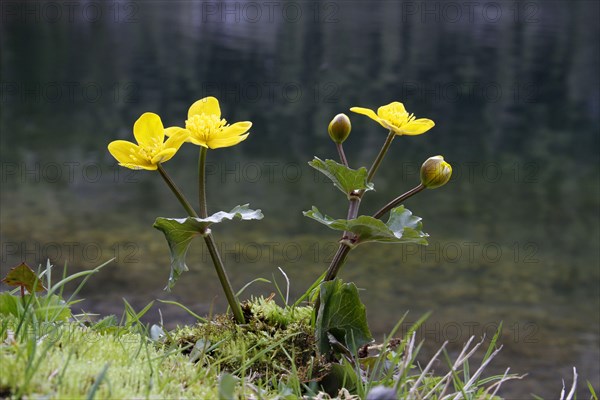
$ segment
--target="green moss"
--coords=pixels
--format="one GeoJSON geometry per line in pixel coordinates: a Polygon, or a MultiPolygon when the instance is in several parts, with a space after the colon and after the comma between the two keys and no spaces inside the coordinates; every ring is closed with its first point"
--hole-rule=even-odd
{"type": "MultiPolygon", "coordinates": [[[[114,317],[107,317],[90,327],[75,321],[52,322],[35,320],[33,311],[19,319],[11,314],[0,315],[0,397],[13,399],[30,398],[76,399],[81,398],[208,398],[243,398],[288,399],[306,397],[330,398],[323,390],[333,396],[351,398],[341,393],[350,393],[363,399],[373,386],[397,387],[401,398],[408,397],[417,381],[419,394],[442,388],[458,377],[447,375],[439,377],[432,373],[421,373],[416,364],[406,365],[405,354],[417,354],[419,349],[407,336],[402,339],[393,339],[384,346],[362,349],[360,377],[349,359],[330,363],[318,356],[311,319],[313,310],[309,307],[280,307],[270,299],[258,298],[242,304],[247,324],[237,325],[231,315],[219,315],[207,322],[191,326],[183,326],[165,334],[163,341],[152,340],[142,325],[136,322],[118,326],[114,317]],[[401,368],[406,372],[400,375],[388,373],[401,368]],[[385,369],[377,368],[377,364],[386,365],[385,369]]],[[[486,377],[470,385],[469,393],[478,394],[473,398],[489,398],[481,391],[516,376],[486,377]]],[[[473,370],[473,376],[481,373],[482,368],[470,367],[466,356],[458,369],[473,370]]],[[[495,346],[493,341],[488,350],[493,358],[496,352],[491,353],[495,346]]],[[[463,354],[473,354],[472,349],[464,348],[463,354]]]]}
{"type": "MultiPolygon", "coordinates": [[[[216,390],[218,377],[216,373],[189,362],[188,357],[180,353],[164,353],[144,336],[123,331],[117,334],[103,334],[73,322],[55,325],[46,332],[37,332],[15,337],[6,329],[0,349],[0,363],[2,370],[0,377],[0,390],[4,397],[13,398],[30,397],[49,397],[63,399],[83,398],[96,389],[96,398],[145,398],[149,397],[172,398],[214,398],[219,396],[216,390]],[[101,373],[106,367],[106,374],[101,373]]],[[[14,327],[18,321],[9,321],[8,326],[14,327]]]]}
{"type": "Polygon", "coordinates": [[[290,371],[295,371],[299,381],[309,381],[318,375],[323,366],[322,360],[316,358],[316,346],[313,329],[310,324],[312,307],[280,307],[273,301],[260,297],[247,302],[242,305],[247,324],[238,326],[231,317],[221,315],[206,323],[200,323],[192,327],[188,326],[181,327],[170,333],[165,345],[169,346],[174,345],[181,349],[200,364],[214,366],[241,376],[251,375],[264,382],[274,377],[278,379],[289,377],[290,371]]]}

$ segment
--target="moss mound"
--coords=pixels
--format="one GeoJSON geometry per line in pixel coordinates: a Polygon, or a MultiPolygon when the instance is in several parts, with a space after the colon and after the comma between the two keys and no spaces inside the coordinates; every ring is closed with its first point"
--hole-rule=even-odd
{"type": "Polygon", "coordinates": [[[241,304],[247,324],[238,325],[230,315],[217,315],[212,320],[192,326],[179,327],[169,334],[165,342],[167,346],[177,346],[194,361],[209,366],[219,368],[239,376],[250,376],[263,381],[284,378],[294,373],[302,383],[317,380],[327,371],[326,363],[317,354],[313,327],[311,325],[312,307],[280,307],[271,299],[259,297],[241,304]]]}

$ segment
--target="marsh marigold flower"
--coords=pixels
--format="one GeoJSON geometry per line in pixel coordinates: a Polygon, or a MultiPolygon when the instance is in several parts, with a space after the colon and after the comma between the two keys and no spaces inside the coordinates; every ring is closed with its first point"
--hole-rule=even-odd
{"type": "MultiPolygon", "coordinates": [[[[233,146],[246,139],[249,134],[248,130],[252,127],[252,123],[248,121],[238,122],[228,126],[226,119],[221,118],[221,113],[219,103],[217,99],[213,97],[206,97],[195,102],[189,109],[185,129],[189,134],[187,141],[200,146],[212,149],[233,146]]],[[[166,135],[171,135],[172,129],[175,133],[179,128],[173,127],[166,130],[166,135]]]]}
{"type": "Polygon", "coordinates": [[[165,143],[165,130],[159,115],[148,112],[141,115],[139,119],[135,122],[133,130],[134,136],[138,144],[123,140],[117,140],[112,142],[108,145],[108,149],[112,156],[118,161],[120,165],[132,169],[157,170],[157,164],[165,162],[172,158],[190,134],[182,128],[171,129],[171,136],[165,143]]]}
{"type": "Polygon", "coordinates": [[[349,111],[365,115],[379,123],[383,127],[392,131],[397,135],[419,135],[426,132],[436,125],[432,120],[424,118],[416,119],[413,114],[409,114],[402,103],[398,102],[393,102],[389,104],[378,108],[377,113],[370,109],[359,107],[352,107],[349,111]]]}
{"type": "Polygon", "coordinates": [[[444,160],[443,156],[439,155],[427,159],[422,165],[420,172],[420,176],[422,185],[429,189],[434,189],[443,186],[450,180],[452,173],[452,166],[444,160]]]}

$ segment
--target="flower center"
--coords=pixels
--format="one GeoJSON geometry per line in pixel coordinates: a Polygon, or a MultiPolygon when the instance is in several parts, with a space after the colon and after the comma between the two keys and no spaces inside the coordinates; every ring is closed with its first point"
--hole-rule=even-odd
{"type": "Polygon", "coordinates": [[[226,125],[227,121],[214,114],[197,114],[186,120],[186,129],[198,140],[205,142],[209,140],[211,136],[219,132],[226,125]]]}
{"type": "Polygon", "coordinates": [[[155,155],[162,151],[164,147],[164,143],[159,141],[157,138],[152,138],[152,144],[148,146],[140,146],[140,150],[139,151],[140,155],[144,156],[147,160],[152,160],[155,155]]]}
{"type": "Polygon", "coordinates": [[[415,119],[414,114],[410,114],[406,112],[402,112],[398,110],[381,110],[383,111],[380,117],[386,120],[392,124],[392,125],[397,127],[401,127],[409,123],[415,119]]]}

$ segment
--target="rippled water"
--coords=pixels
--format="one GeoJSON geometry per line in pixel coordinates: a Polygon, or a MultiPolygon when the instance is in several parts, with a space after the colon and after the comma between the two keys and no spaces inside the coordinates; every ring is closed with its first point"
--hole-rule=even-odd
{"type": "MultiPolygon", "coordinates": [[[[236,288],[259,276],[285,284],[279,266],[290,276],[290,297],[298,297],[326,267],[335,249],[337,234],[301,216],[313,204],[331,216],[344,217],[346,206],[339,193],[305,164],[314,156],[336,158],[325,129],[332,116],[356,105],[374,108],[394,100],[403,101],[410,112],[436,120],[436,128],[422,136],[397,138],[375,181],[377,191],[366,196],[361,211],[370,212],[417,183],[420,163],[431,155],[442,154],[454,165],[454,177],[448,186],[410,199],[405,205],[422,218],[431,238],[429,248],[376,245],[358,247],[341,273],[343,278],[360,285],[373,331],[381,338],[408,310],[410,322],[433,310],[421,333],[429,353],[446,338],[456,350],[472,334],[489,336],[503,320],[503,350],[493,370],[528,373],[527,379],[506,385],[504,396],[521,399],[532,393],[554,399],[575,365],[582,380],[600,386],[598,224],[598,138],[600,101],[598,76],[598,4],[586,1],[446,3],[442,2],[154,2],[96,3],[2,2],[1,207],[2,272],[24,259],[33,266],[48,259],[75,269],[90,268],[114,256],[116,260],[91,280],[84,294],[86,311],[122,313],[122,297],[141,307],[156,298],[175,298],[201,313],[224,310],[225,302],[200,240],[188,255],[191,269],[170,294],[162,292],[168,276],[168,251],[159,231],[150,228],[156,216],[183,216],[157,175],[117,168],[105,148],[109,140],[131,138],[132,123],[145,110],[159,113],[167,125],[183,125],[188,105],[207,94],[219,97],[224,115],[229,121],[252,120],[251,138],[234,148],[208,152],[209,208],[214,211],[245,203],[264,210],[265,221],[225,224],[214,229],[236,288]]],[[[346,146],[352,165],[369,165],[387,133],[363,116],[352,115],[353,133],[346,146]]],[[[196,149],[189,147],[164,166],[194,200],[196,149]]],[[[160,306],[166,323],[189,321],[178,309],[160,306]]],[[[271,294],[275,286],[256,282],[245,294],[271,294]]]]}

